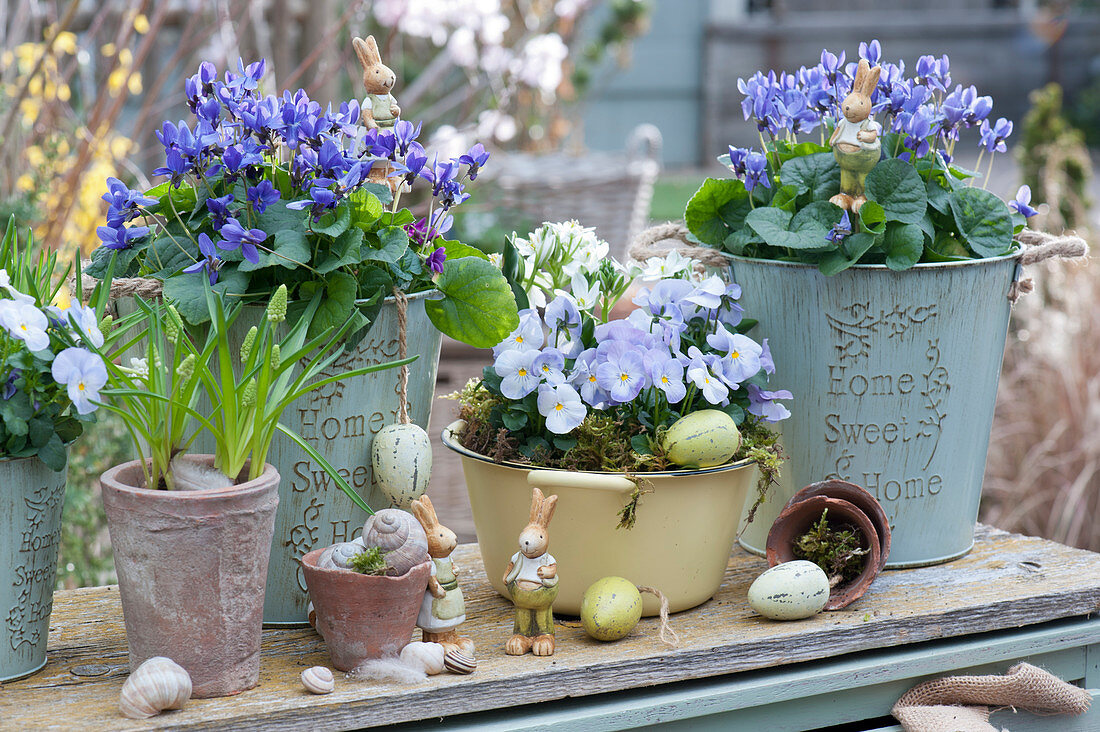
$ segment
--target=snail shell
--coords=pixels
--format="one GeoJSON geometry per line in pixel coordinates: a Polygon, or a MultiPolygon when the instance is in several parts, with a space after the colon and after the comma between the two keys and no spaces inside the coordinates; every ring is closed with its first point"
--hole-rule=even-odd
{"type": "Polygon", "coordinates": [[[332,672],[329,668],[322,666],[315,666],[302,671],[301,678],[302,683],[307,690],[314,694],[326,694],[331,693],[334,689],[334,677],[332,672]]]}
{"type": "Polygon", "coordinates": [[[324,568],[347,569],[352,558],[365,550],[365,546],[361,537],[358,537],[350,542],[335,544],[324,550],[318,560],[318,566],[324,568]]]}
{"type": "Polygon", "coordinates": [[[445,653],[444,660],[444,665],[447,670],[452,673],[465,675],[473,673],[476,669],[476,660],[468,656],[457,650],[450,650],[445,653]]]}
{"type": "Polygon", "coordinates": [[[170,659],[163,657],[154,657],[145,661],[132,672],[124,684],[120,694],[119,710],[124,716],[131,719],[145,719],[156,715],[165,710],[172,709],[182,709],[186,701],[191,697],[192,683],[188,672],[170,659]]]}
{"type": "Polygon", "coordinates": [[[427,537],[421,525],[411,514],[400,509],[383,509],[368,518],[364,526],[362,538],[366,547],[378,547],[384,552],[387,563],[391,569],[388,574],[392,576],[401,576],[428,559],[427,537]]]}
{"type": "Polygon", "coordinates": [[[400,659],[407,665],[422,670],[429,675],[436,675],[444,671],[444,664],[445,654],[443,646],[439,643],[415,641],[406,645],[400,652],[400,659]]]}

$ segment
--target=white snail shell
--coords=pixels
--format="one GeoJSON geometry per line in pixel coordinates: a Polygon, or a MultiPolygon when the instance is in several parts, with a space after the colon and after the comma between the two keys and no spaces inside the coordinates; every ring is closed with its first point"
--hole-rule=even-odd
{"type": "Polygon", "coordinates": [[[399,577],[428,559],[427,538],[423,528],[411,514],[400,509],[383,509],[368,518],[364,526],[362,538],[366,547],[378,547],[383,551],[387,563],[391,569],[388,574],[399,577]]]}
{"type": "Polygon", "coordinates": [[[477,664],[475,659],[457,650],[451,650],[446,652],[444,659],[444,665],[447,670],[452,673],[465,675],[473,673],[476,669],[477,664]]]}
{"type": "Polygon", "coordinates": [[[392,505],[408,510],[412,500],[422,495],[427,488],[432,468],[432,452],[430,438],[424,429],[414,424],[394,424],[383,427],[373,439],[371,448],[373,479],[380,491],[390,499],[392,505]]]}
{"type": "Polygon", "coordinates": [[[400,652],[400,659],[407,665],[422,670],[429,675],[436,675],[442,673],[444,669],[444,659],[445,653],[444,648],[440,643],[415,641],[406,645],[400,652]]]}
{"type": "Polygon", "coordinates": [[[302,683],[307,690],[314,694],[326,694],[331,693],[334,689],[334,677],[332,672],[329,668],[322,666],[315,666],[302,671],[301,678],[302,683]]]}
{"type": "Polygon", "coordinates": [[[132,672],[124,684],[120,694],[119,710],[124,716],[131,719],[145,719],[156,715],[165,710],[172,709],[182,709],[186,701],[191,697],[192,683],[188,672],[170,659],[163,657],[154,657],[145,661],[132,672]]]}
{"type": "Polygon", "coordinates": [[[347,569],[352,558],[363,552],[366,548],[361,537],[357,537],[350,542],[337,543],[324,550],[318,560],[318,566],[322,568],[339,569],[347,569]]]}

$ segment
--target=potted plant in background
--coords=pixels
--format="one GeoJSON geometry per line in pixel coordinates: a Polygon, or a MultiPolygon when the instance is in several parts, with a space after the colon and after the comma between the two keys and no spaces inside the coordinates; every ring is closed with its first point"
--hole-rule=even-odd
{"type": "Polygon", "coordinates": [[[0,615],[3,619],[4,642],[0,644],[0,683],[30,674],[44,667],[57,564],[69,445],[82,433],[83,423],[94,419],[96,393],[106,380],[106,369],[100,357],[91,349],[104,341],[94,312],[79,305],[63,310],[53,305],[65,276],[57,278],[57,255],[53,252],[36,255],[31,233],[25,245],[19,244],[13,215],[0,245],[0,487],[0,615]]]}
{"type": "MultiPolygon", "coordinates": [[[[258,325],[249,329],[240,348],[230,343],[229,333],[242,308],[234,305],[228,313],[208,285],[204,288],[212,323],[203,339],[194,340],[174,307],[135,299],[138,310],[114,323],[115,332],[137,333],[119,344],[118,353],[143,352],[144,358],[131,357],[127,366],[105,357],[110,387],[102,391],[107,408],[122,416],[140,459],[109,469],[100,480],[119,581],[131,670],[155,655],[170,657],[190,673],[196,697],[224,696],[253,687],[258,681],[260,637],[269,552],[279,497],[280,474],[266,459],[277,428],[287,434],[329,473],[331,479],[365,510],[363,500],[331,465],[301,438],[278,422],[285,409],[307,393],[332,383],[341,376],[321,376],[343,353],[338,343],[352,325],[351,320],[311,337],[307,332],[321,305],[321,294],[314,295],[301,318],[280,337],[277,333],[287,314],[287,287],[279,285],[258,325]],[[196,455],[188,452],[205,431],[213,437],[214,455],[196,455]],[[199,412],[200,395],[211,409],[199,412]]],[[[400,364],[396,362],[361,367],[347,373],[350,377],[400,364]]],[[[104,306],[106,288],[99,288],[97,308],[104,306]]]]}
{"type": "Polygon", "coordinates": [[[894,528],[890,566],[912,566],[946,561],[966,553],[972,545],[1000,365],[1011,306],[1019,290],[1020,264],[1051,256],[1083,255],[1083,244],[1026,246],[1044,239],[1025,229],[1025,217],[1034,213],[1025,191],[1008,204],[980,186],[982,162],[1003,151],[1013,125],[1002,117],[991,123],[992,100],[970,87],[952,86],[948,57],[921,56],[907,74],[905,63],[881,63],[880,45],[861,43],[859,65],[824,51],[819,64],[792,74],[761,73],[740,82],[744,115],[760,129],[762,150],[735,149],[718,159],[735,173],[731,179],[707,179],[686,207],[685,222],[693,241],[728,253],[732,277],[743,289],[745,304],[762,318],[760,334],[767,337],[800,409],[782,428],[782,441],[792,460],[783,486],[764,503],[761,520],[744,532],[742,544],[762,554],[768,527],[798,486],[830,478],[849,480],[867,488],[882,503],[894,528]],[[976,171],[962,169],[954,159],[956,145],[968,128],[976,131],[982,148],[976,171]]]}
{"type": "MultiPolygon", "coordinates": [[[[692,607],[711,597],[720,585],[737,528],[737,515],[758,474],[761,491],[774,479],[780,461],[769,424],[790,414],[777,400],[791,396],[787,391],[768,391],[766,376],[774,370],[767,342],[759,344],[744,334],[756,321],[743,320],[738,287],[694,274],[694,261],[674,255],[647,263],[645,273],[606,257],[607,245],[572,221],[541,226],[527,239],[514,238],[505,251],[505,269],[515,282],[520,298],[546,304],[542,314],[532,307],[521,311],[519,327],[494,349],[495,360],[480,380],[471,381],[458,395],[461,419],[443,431],[444,444],[460,453],[487,576],[496,590],[507,596],[502,580],[507,560],[514,552],[514,528],[528,516],[531,484],[558,495],[554,554],[562,570],[556,609],[577,615],[584,590],[594,581],[611,574],[657,588],[668,597],[673,612],[692,607]],[[633,299],[638,308],[622,319],[611,313],[637,275],[652,282],[633,299]]],[[[651,601],[643,610],[654,615],[659,607],[651,601]]]]}
{"type": "MultiPolygon", "coordinates": [[[[241,301],[247,306],[229,339],[239,347],[248,328],[261,318],[261,307],[281,283],[287,287],[291,322],[318,296],[310,335],[351,322],[346,350],[322,375],[337,376],[286,413],[286,424],[313,446],[373,505],[387,502],[371,488],[370,441],[398,415],[397,373],[351,376],[347,373],[397,356],[403,338],[409,353],[420,357],[408,378],[408,411],[414,424],[428,425],[442,332],[481,348],[494,345],[517,325],[516,307],[502,273],[479,250],[445,238],[454,208],[468,198],[465,188],[489,157],[479,145],[452,160],[428,153],[416,140],[421,125],[398,119],[392,127],[362,128],[358,101],[324,108],[301,90],[278,97],[259,94],[265,66],[262,61],[223,75],[207,62],[186,83],[187,101],[197,121],[165,124],[157,134],[165,148],[166,164],[154,172],[169,180],[146,192],[132,191],[116,180],[109,181],[107,225],[98,230],[104,243],[93,255],[89,272],[98,278],[113,261],[116,275],[163,282],[163,295],[189,324],[204,324],[209,317],[202,284],[207,280],[228,306],[241,301]],[[399,204],[423,186],[428,202],[420,218],[399,204]],[[396,289],[407,294],[407,327],[401,332],[396,289]],[[390,168],[390,185],[370,182],[371,170],[390,168]]],[[[281,438],[273,443],[269,460],[285,476],[273,544],[266,623],[305,623],[307,602],[298,559],[312,548],[351,538],[367,515],[333,489],[327,472],[299,446],[281,438]]]]}

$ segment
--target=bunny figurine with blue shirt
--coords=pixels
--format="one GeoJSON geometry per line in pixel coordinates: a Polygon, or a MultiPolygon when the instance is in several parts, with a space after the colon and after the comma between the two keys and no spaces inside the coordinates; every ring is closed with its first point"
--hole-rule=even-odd
{"type": "Polygon", "coordinates": [[[865,201],[864,188],[867,175],[879,161],[881,154],[880,126],[873,120],[871,97],[880,76],[881,68],[877,66],[872,69],[866,59],[860,59],[851,91],[841,104],[842,117],[838,121],[829,141],[841,172],[840,192],[829,200],[841,208],[857,214],[865,201]]]}

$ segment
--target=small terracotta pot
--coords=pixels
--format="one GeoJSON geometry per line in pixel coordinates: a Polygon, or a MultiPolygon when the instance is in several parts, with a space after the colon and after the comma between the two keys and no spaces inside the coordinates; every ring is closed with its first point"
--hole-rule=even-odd
{"type": "MultiPolygon", "coordinates": [[[[252,688],[258,683],[263,603],[280,476],[269,463],[259,478],[226,488],[191,491],[150,490],[138,487],[144,480],[139,460],[113,467],[101,476],[100,482],[117,571],[128,645],[131,671],[152,656],[167,656],[188,671],[192,680],[194,698],[226,696],[252,688]]],[[[213,464],[213,456],[192,456],[196,461],[213,464]]]]}
{"type": "Polygon", "coordinates": [[[306,554],[301,560],[310,599],[316,614],[316,629],[324,639],[334,667],[342,671],[351,671],[365,660],[397,655],[410,641],[430,574],[431,561],[426,561],[398,577],[363,575],[353,571],[317,567],[317,562],[324,548],[318,548],[306,554]]]}
{"type": "Polygon", "coordinates": [[[845,500],[862,510],[875,527],[879,539],[880,549],[880,570],[885,567],[891,547],[891,530],[889,521],[879,501],[870,493],[860,486],[843,480],[832,479],[811,484],[800,490],[788,501],[787,506],[818,495],[845,500]]]}
{"type": "Polygon", "coordinates": [[[880,540],[873,524],[862,510],[848,501],[824,496],[813,496],[787,506],[773,524],[767,539],[766,554],[770,566],[797,559],[794,553],[794,545],[822,516],[823,511],[828,510],[828,520],[832,522],[853,524],[861,532],[863,540],[861,546],[868,551],[862,572],[852,581],[838,585],[832,589],[824,610],[836,610],[845,607],[861,597],[868,589],[881,570],[880,540]]]}

